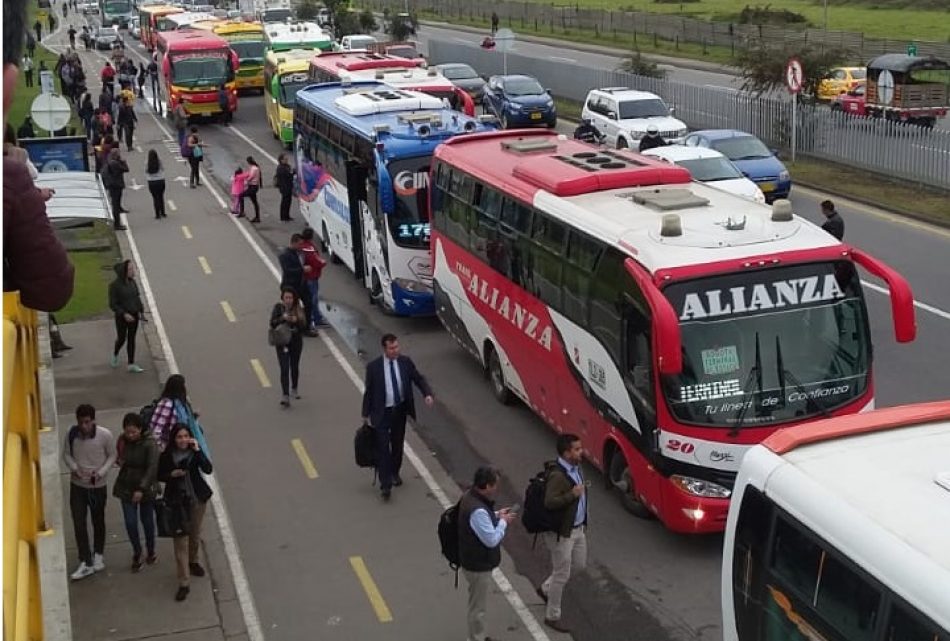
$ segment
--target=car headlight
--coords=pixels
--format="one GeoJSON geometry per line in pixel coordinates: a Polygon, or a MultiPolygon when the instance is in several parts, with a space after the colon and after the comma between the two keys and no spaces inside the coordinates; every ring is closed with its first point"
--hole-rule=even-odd
{"type": "Polygon", "coordinates": [[[511,111],[515,112],[519,112],[522,111],[522,107],[519,104],[511,102],[513,103],[509,103],[509,107],[511,111]]]}
{"type": "Polygon", "coordinates": [[[686,476],[678,475],[674,475],[669,478],[674,484],[682,490],[692,495],[707,498],[713,498],[728,499],[731,495],[731,490],[713,482],[686,476]]]}
{"type": "Polygon", "coordinates": [[[679,130],[678,130],[675,137],[679,138],[683,138],[688,134],[688,130],[687,128],[683,128],[679,130]]]}
{"type": "Polygon", "coordinates": [[[431,293],[431,287],[420,281],[401,278],[394,278],[393,281],[394,285],[403,290],[414,293],[431,293]]]}
{"type": "Polygon", "coordinates": [[[779,180],[784,182],[785,181],[789,181],[790,179],[790,175],[788,171],[784,170],[779,173],[779,180]]]}
{"type": "Polygon", "coordinates": [[[645,133],[645,132],[641,131],[631,130],[629,133],[630,137],[636,140],[638,140],[644,137],[645,133]]]}

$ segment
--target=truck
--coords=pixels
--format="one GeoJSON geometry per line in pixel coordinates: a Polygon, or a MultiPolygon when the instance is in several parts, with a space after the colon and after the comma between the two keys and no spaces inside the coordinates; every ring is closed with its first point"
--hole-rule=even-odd
{"type": "Polygon", "coordinates": [[[870,61],[867,66],[867,83],[837,97],[831,104],[832,111],[840,111],[851,115],[886,119],[890,121],[933,127],[937,119],[945,117],[950,106],[950,63],[932,56],[913,56],[902,54],[885,54],[870,61]]]}

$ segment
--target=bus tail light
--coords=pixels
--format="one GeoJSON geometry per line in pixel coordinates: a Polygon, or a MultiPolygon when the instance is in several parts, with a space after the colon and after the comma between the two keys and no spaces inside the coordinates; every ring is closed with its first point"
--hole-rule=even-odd
{"type": "Polygon", "coordinates": [[[912,342],[916,336],[916,325],[913,292],[907,280],[896,271],[886,264],[860,250],[852,248],[851,253],[856,263],[874,275],[885,281],[889,289],[889,295],[891,302],[894,329],[896,341],[901,343],[912,342]]]}
{"type": "Polygon", "coordinates": [[[691,477],[679,475],[672,475],[669,480],[680,489],[687,493],[697,497],[708,498],[729,499],[732,493],[730,489],[713,482],[691,477]]]}
{"type": "Polygon", "coordinates": [[[674,375],[681,373],[682,365],[681,333],[677,314],[668,300],[660,291],[654,283],[650,275],[641,265],[631,258],[626,258],[625,267],[642,292],[654,316],[653,330],[656,345],[658,369],[661,374],[674,375]]]}

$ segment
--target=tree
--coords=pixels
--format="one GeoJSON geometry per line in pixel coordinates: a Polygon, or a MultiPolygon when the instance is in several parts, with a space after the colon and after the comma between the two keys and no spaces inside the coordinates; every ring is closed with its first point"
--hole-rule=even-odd
{"type": "Polygon", "coordinates": [[[759,95],[785,89],[785,75],[787,63],[792,57],[796,57],[802,64],[804,80],[801,96],[813,99],[823,78],[827,77],[831,69],[852,57],[846,49],[826,48],[817,49],[807,46],[790,46],[780,47],[770,46],[761,41],[739,52],[735,65],[740,69],[743,90],[759,95]]]}
{"type": "Polygon", "coordinates": [[[296,16],[298,19],[303,21],[315,19],[318,15],[319,7],[315,0],[302,0],[298,5],[296,9],[296,16]]]}
{"type": "Polygon", "coordinates": [[[369,9],[364,9],[359,15],[358,19],[362,32],[369,34],[377,30],[378,26],[374,13],[369,9]]]}
{"type": "Polygon", "coordinates": [[[651,60],[644,58],[639,50],[635,50],[631,56],[625,59],[618,65],[617,70],[637,75],[654,78],[664,78],[666,75],[666,71],[658,67],[657,63],[651,60]]]}
{"type": "Polygon", "coordinates": [[[359,16],[355,11],[347,10],[342,10],[338,13],[333,14],[334,33],[337,39],[339,39],[347,35],[358,34],[362,33],[362,30],[359,16]]]}
{"type": "Polygon", "coordinates": [[[393,14],[385,14],[384,17],[388,18],[385,24],[385,30],[392,40],[399,42],[407,40],[410,36],[414,36],[418,27],[418,20],[415,14],[397,13],[393,14]]]}

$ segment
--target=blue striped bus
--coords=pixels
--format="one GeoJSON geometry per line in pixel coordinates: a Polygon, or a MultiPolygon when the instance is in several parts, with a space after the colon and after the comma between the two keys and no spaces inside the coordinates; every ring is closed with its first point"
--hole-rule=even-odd
{"type": "Polygon", "coordinates": [[[322,238],[325,252],[336,262],[343,262],[369,290],[371,302],[397,315],[416,316],[434,315],[428,203],[429,167],[436,146],[456,135],[495,129],[490,117],[473,118],[444,107],[441,99],[418,92],[392,88],[379,82],[351,83],[329,83],[309,86],[297,92],[294,114],[294,142],[301,213],[322,238]]]}

